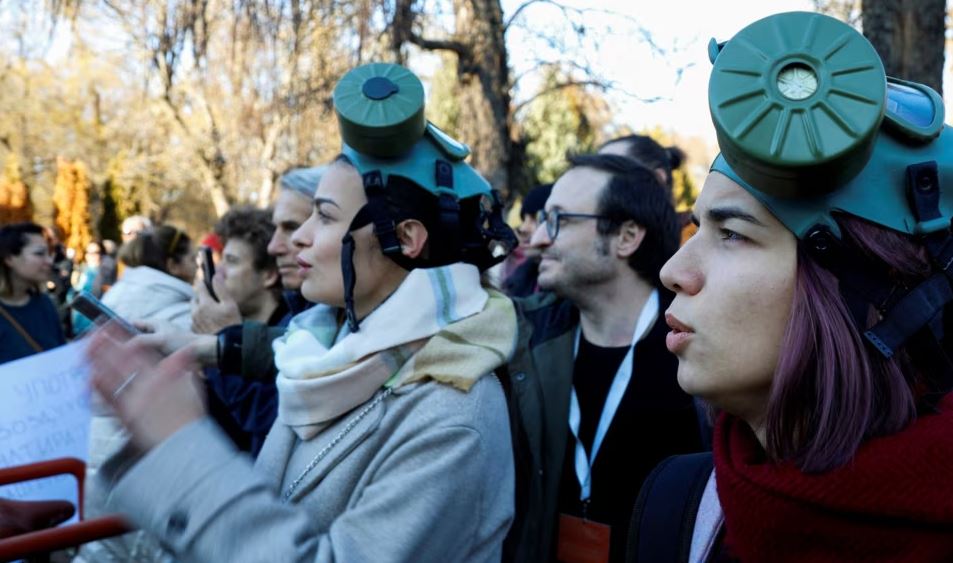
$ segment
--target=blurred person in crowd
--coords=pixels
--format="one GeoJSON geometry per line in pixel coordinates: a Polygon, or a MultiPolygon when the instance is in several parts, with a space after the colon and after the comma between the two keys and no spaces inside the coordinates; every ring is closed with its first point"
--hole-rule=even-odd
{"type": "Polygon", "coordinates": [[[206,417],[194,380],[191,354],[186,350],[156,363],[142,339],[118,345],[107,332],[96,338],[90,351],[94,384],[129,425],[132,447],[109,462],[110,506],[160,537],[178,559],[210,561],[490,561],[500,559],[502,542],[513,513],[513,462],[504,391],[492,373],[513,350],[517,320],[508,298],[481,286],[480,271],[496,262],[490,248],[499,239],[512,248],[516,239],[502,219],[502,206],[487,182],[463,161],[468,149],[424,121],[422,108],[409,113],[413,126],[389,129],[383,139],[361,116],[388,113],[377,105],[423,103],[423,87],[414,75],[397,65],[375,64],[357,68],[340,80],[334,98],[346,145],[319,182],[310,217],[293,235],[305,298],[319,304],[293,318],[286,336],[275,343],[280,412],[254,467],[206,417]],[[362,108],[343,102],[357,99],[362,108]],[[390,100],[396,90],[407,94],[390,100]]]}
{"type": "Polygon", "coordinates": [[[224,248],[224,243],[221,237],[216,232],[212,232],[205,235],[201,240],[199,244],[200,247],[207,247],[211,249],[214,262],[216,265],[221,261],[223,248],[224,248]]]}
{"type": "MultiPolygon", "coordinates": [[[[216,234],[223,243],[222,255],[212,281],[214,290],[219,303],[230,303],[238,310],[241,320],[249,320],[276,325],[287,312],[281,297],[281,280],[274,257],[269,255],[267,248],[275,229],[271,219],[271,210],[248,207],[238,207],[230,210],[215,225],[216,234]]],[[[194,307],[192,323],[193,331],[197,333],[215,333],[220,329],[215,322],[207,324],[200,308],[194,307]]],[[[203,283],[195,284],[197,306],[204,302],[216,302],[203,283]]]]}
{"type": "Polygon", "coordinates": [[[239,448],[257,455],[277,415],[276,370],[272,342],[284,334],[292,317],[310,307],[311,303],[304,299],[300,290],[302,282],[301,270],[296,260],[297,250],[291,242],[291,236],[308,218],[312,211],[314,192],[326,166],[291,169],[282,176],[279,183],[281,187],[273,208],[272,223],[276,226],[266,249],[275,260],[284,290],[283,297],[287,312],[276,324],[242,319],[236,305],[230,301],[216,302],[210,299],[201,300],[193,306],[193,319],[201,315],[204,326],[219,325],[215,335],[203,334],[197,335],[155,323],[149,323],[142,327],[153,333],[151,340],[167,354],[188,345],[205,371],[210,413],[239,448]]]}
{"type": "Polygon", "coordinates": [[[68,255],[67,250],[56,235],[57,229],[44,228],[44,236],[50,243],[53,264],[51,280],[46,285],[47,289],[57,308],[61,325],[64,331],[64,335],[68,337],[73,334],[71,323],[71,310],[68,306],[68,300],[74,266],[72,259],[68,255]]]}
{"type": "Polygon", "coordinates": [[[121,225],[121,236],[123,244],[127,243],[134,239],[140,233],[149,231],[153,228],[153,224],[149,218],[141,215],[133,215],[125,219],[121,225]]]}
{"type": "Polygon", "coordinates": [[[93,283],[92,292],[95,296],[99,297],[107,291],[116,283],[118,276],[118,258],[117,256],[118,248],[115,242],[106,238],[101,245],[102,251],[99,268],[93,283]]]}
{"type": "MultiPolygon", "coordinates": [[[[52,238],[48,238],[46,230],[32,222],[0,226],[0,364],[50,349],[66,343],[56,307],[45,291],[53,275],[53,258],[50,252],[52,238]]],[[[76,508],[67,501],[22,501],[0,498],[0,539],[52,527],[72,517],[76,508]]]]}
{"type": "MultiPolygon", "coordinates": [[[[102,298],[103,303],[125,319],[131,321],[167,321],[185,330],[191,326],[190,306],[193,295],[192,284],[196,270],[195,254],[190,237],[183,231],[167,224],[139,233],[120,248],[120,259],[126,266],[122,277],[102,298]]],[[[85,516],[91,517],[104,514],[105,492],[95,478],[103,461],[122,447],[128,437],[113,410],[98,398],[93,401],[87,465],[85,516]]],[[[77,561],[160,561],[164,556],[156,540],[141,532],[134,532],[122,536],[87,544],[80,551],[77,561]]]]}
{"type": "MultiPolygon", "coordinates": [[[[74,280],[71,290],[71,297],[85,291],[91,293],[97,298],[101,297],[101,291],[98,295],[94,290],[95,282],[98,277],[104,254],[104,248],[100,241],[94,240],[89,243],[85,250],[82,264],[73,273],[74,280]]],[[[71,316],[72,331],[74,335],[80,335],[90,327],[91,321],[74,310],[71,316]]]]}
{"type": "MultiPolygon", "coordinates": [[[[275,231],[271,218],[271,211],[247,207],[230,209],[215,226],[216,235],[224,242],[222,258],[212,280],[217,301],[210,295],[204,283],[197,283],[192,326],[195,333],[219,333],[216,321],[221,317],[207,314],[211,308],[237,311],[240,321],[252,322],[269,327],[278,326],[289,310],[281,296],[281,281],[274,258],[267,249],[275,231]]],[[[236,374],[223,373],[215,366],[204,369],[208,411],[240,449],[257,454],[274,420],[276,395],[272,380],[261,378],[256,381],[249,381],[236,374]]]]}
{"type": "Polygon", "coordinates": [[[188,234],[172,226],[164,225],[139,234],[120,248],[120,260],[126,267],[122,277],[103,297],[103,302],[123,317],[132,320],[166,320],[184,327],[191,327],[191,300],[194,294],[191,286],[196,274],[195,250],[188,234]]]}
{"type": "MultiPolygon", "coordinates": [[[[676,295],[667,312],[669,349],[679,357],[678,385],[718,409],[713,452],[700,481],[684,478],[683,506],[675,505],[676,489],[667,467],[688,478],[700,456],[676,458],[657,471],[657,481],[669,485],[643,515],[652,537],[682,537],[691,561],[953,561],[953,370],[952,308],[953,128],[943,123],[943,98],[926,86],[886,77],[877,53],[863,35],[841,21],[816,13],[777,14],[754,23],[712,51],[713,70],[708,98],[722,153],[715,160],[693,211],[700,230],[663,267],[660,279],[676,295]],[[845,64],[854,69],[835,96],[850,103],[838,107],[838,123],[820,147],[783,117],[804,108],[816,108],[819,116],[829,95],[824,80],[845,64]],[[744,108],[764,103],[775,109],[758,135],[747,137],[735,125],[752,115],[744,108]],[[776,30],[813,40],[796,44],[776,41],[776,30]],[[832,59],[833,49],[850,56],[832,59]]],[[[640,561],[672,560],[656,553],[640,561]]]]}
{"type": "Polygon", "coordinates": [[[50,253],[50,246],[42,227],[33,223],[20,223],[0,227],[0,363],[4,363],[57,347],[65,343],[65,337],[56,308],[44,289],[52,276],[53,259],[50,253]]]}
{"type": "Polygon", "coordinates": [[[549,561],[587,552],[607,561],[624,561],[628,525],[642,480],[658,462],[671,455],[701,450],[702,431],[692,398],[678,387],[675,376],[678,361],[665,348],[666,327],[663,312],[673,296],[659,284],[659,269],[678,248],[678,223],[669,192],[652,171],[632,159],[616,155],[600,154],[571,157],[571,167],[553,186],[530,244],[540,252],[538,283],[542,293],[516,301],[521,323],[516,353],[508,365],[515,409],[511,410],[512,421],[524,438],[517,446],[517,459],[525,460],[518,468],[517,520],[507,541],[507,557],[517,561],[549,561]]]}
{"type": "MultiPolygon", "coordinates": [[[[212,263],[217,266],[222,260],[222,250],[225,246],[225,244],[216,232],[206,234],[199,243],[199,248],[205,247],[212,251],[212,263]]],[[[196,262],[201,272],[203,258],[201,253],[195,256],[196,262]]]]}
{"type": "Polygon", "coordinates": [[[543,209],[552,189],[552,183],[533,188],[523,199],[520,211],[521,223],[515,230],[519,241],[519,246],[507,259],[507,264],[514,255],[520,254],[521,262],[511,269],[503,281],[502,290],[511,297],[526,297],[538,291],[537,281],[539,262],[539,250],[530,245],[530,240],[538,225],[537,214],[543,209]]]}
{"type": "MultiPolygon", "coordinates": [[[[674,186],[674,179],[673,172],[681,167],[685,159],[685,152],[675,146],[663,147],[649,136],[633,134],[610,140],[599,149],[599,154],[616,154],[634,159],[653,171],[659,179],[671,192],[674,186]]],[[[681,242],[687,241],[697,228],[691,220],[691,213],[687,211],[678,213],[681,229],[681,242]]]]}
{"type": "Polygon", "coordinates": [[[613,154],[634,159],[655,173],[660,183],[671,190],[673,186],[673,171],[680,167],[685,157],[684,151],[675,146],[663,147],[649,136],[634,134],[609,140],[598,149],[598,154],[613,154]]]}
{"type": "Polygon", "coordinates": [[[104,257],[108,256],[108,257],[116,259],[118,254],[118,246],[115,241],[109,239],[105,239],[102,241],[103,249],[105,253],[104,257]]]}

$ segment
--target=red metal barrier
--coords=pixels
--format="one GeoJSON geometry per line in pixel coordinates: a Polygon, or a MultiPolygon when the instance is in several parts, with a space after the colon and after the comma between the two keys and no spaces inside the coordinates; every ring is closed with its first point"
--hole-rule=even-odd
{"type": "Polygon", "coordinates": [[[78,512],[80,521],[76,524],[41,530],[0,539],[0,561],[8,561],[76,546],[86,543],[122,534],[132,530],[129,524],[119,515],[109,515],[83,521],[83,512],[84,484],[86,467],[84,462],[75,458],[61,458],[31,464],[0,469],[0,485],[4,485],[65,474],[71,474],[76,478],[78,485],[78,512]]]}

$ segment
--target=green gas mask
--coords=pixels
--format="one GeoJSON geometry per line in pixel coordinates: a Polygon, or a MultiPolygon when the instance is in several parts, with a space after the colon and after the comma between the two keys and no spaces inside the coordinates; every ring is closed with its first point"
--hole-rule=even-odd
{"type": "Polygon", "coordinates": [[[838,277],[845,298],[868,342],[887,358],[920,330],[930,330],[938,343],[943,341],[943,311],[953,299],[953,243],[949,233],[953,210],[953,129],[944,125],[944,106],[937,92],[923,85],[886,77],[881,60],[869,42],[853,28],[831,17],[812,13],[787,13],[771,16],[751,24],[725,43],[710,42],[709,55],[714,66],[709,84],[709,104],[721,152],[711,167],[744,187],[800,239],[814,258],[838,277]],[[915,289],[893,287],[881,267],[845,249],[835,216],[840,213],[852,215],[895,231],[920,238],[933,257],[936,273],[915,289]],[[869,330],[865,330],[868,303],[879,309],[884,320],[869,330]]]}
{"type": "Polygon", "coordinates": [[[333,98],[343,141],[342,153],[361,175],[368,203],[359,210],[343,239],[342,270],[344,277],[346,310],[350,331],[358,331],[359,324],[354,313],[353,290],[356,280],[353,264],[354,242],[351,232],[372,223],[384,254],[405,269],[440,266],[462,261],[472,264],[483,270],[501,261],[516,244],[516,237],[503,219],[501,198],[486,180],[464,160],[471,154],[467,146],[453,139],[424,118],[424,87],[413,73],[400,65],[375,63],[355,68],[347,73],[335,87],[333,98]],[[430,246],[427,258],[410,259],[403,254],[396,233],[396,225],[406,219],[419,219],[428,226],[430,246]]]}

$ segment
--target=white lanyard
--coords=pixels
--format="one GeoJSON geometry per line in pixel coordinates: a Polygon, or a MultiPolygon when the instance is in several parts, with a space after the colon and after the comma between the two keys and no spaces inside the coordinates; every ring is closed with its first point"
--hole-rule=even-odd
{"type": "MultiPolygon", "coordinates": [[[[601,446],[602,442],[615,415],[632,375],[635,344],[644,337],[657,318],[659,307],[658,290],[653,290],[641,311],[633,335],[632,342],[612,382],[601,413],[591,452],[587,459],[584,446],[579,437],[579,430],[581,415],[578,398],[574,386],[572,390],[569,420],[570,428],[575,438],[575,470],[581,489],[580,500],[585,501],[591,496],[591,470],[601,446]]],[[[574,360],[578,354],[581,330],[581,324],[576,333],[573,356],[574,360]]]]}

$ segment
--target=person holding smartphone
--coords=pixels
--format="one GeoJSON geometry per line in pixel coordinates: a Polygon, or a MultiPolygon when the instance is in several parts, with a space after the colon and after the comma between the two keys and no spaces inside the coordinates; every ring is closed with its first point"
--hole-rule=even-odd
{"type": "MultiPolygon", "coordinates": [[[[193,294],[192,284],[196,271],[195,251],[188,233],[168,225],[162,225],[139,233],[124,244],[120,251],[120,260],[126,265],[122,278],[102,297],[102,303],[121,317],[131,322],[163,321],[186,331],[190,328],[190,305],[193,294]]],[[[105,492],[95,478],[102,463],[122,446],[127,436],[114,411],[98,398],[94,398],[91,405],[92,411],[86,485],[85,512],[88,517],[104,514],[105,492]]],[[[133,532],[122,536],[84,545],[77,561],[135,560],[140,562],[159,561],[165,556],[156,541],[143,532],[133,532]]]]}
{"type": "Polygon", "coordinates": [[[286,308],[281,298],[281,280],[274,257],[268,254],[268,245],[276,228],[271,221],[271,210],[237,206],[224,215],[215,226],[215,231],[224,244],[218,266],[208,261],[208,254],[202,254],[203,284],[196,288],[196,302],[192,310],[192,330],[197,333],[218,332],[216,315],[208,315],[209,307],[202,307],[209,299],[238,312],[238,322],[252,320],[268,324],[276,324],[285,314],[286,308]]]}

